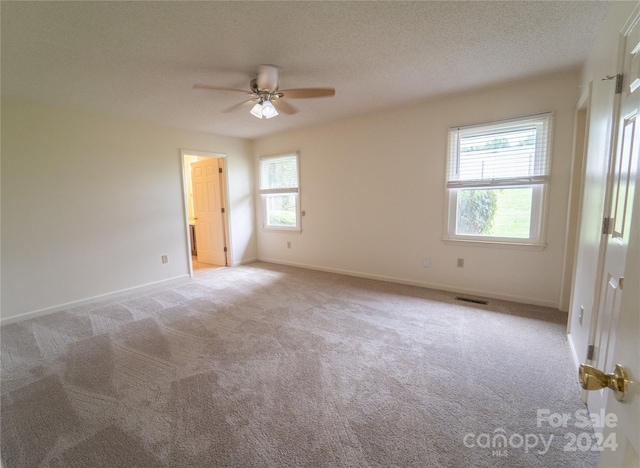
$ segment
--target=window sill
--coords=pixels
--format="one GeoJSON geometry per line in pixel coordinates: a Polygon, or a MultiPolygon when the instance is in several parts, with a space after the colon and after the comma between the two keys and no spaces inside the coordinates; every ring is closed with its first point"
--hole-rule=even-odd
{"type": "Polygon", "coordinates": [[[280,227],[282,228],[274,227],[269,227],[263,226],[260,230],[267,232],[281,233],[300,234],[301,232],[301,228],[292,228],[280,227]]]}
{"type": "Polygon", "coordinates": [[[546,244],[540,244],[520,243],[500,241],[489,241],[443,238],[442,242],[449,245],[464,245],[482,247],[502,248],[511,249],[516,249],[537,251],[541,251],[546,248],[546,244]]]}

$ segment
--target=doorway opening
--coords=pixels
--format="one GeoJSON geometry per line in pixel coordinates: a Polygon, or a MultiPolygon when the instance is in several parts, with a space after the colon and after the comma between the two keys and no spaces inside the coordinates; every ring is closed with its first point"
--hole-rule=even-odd
{"type": "MultiPolygon", "coordinates": [[[[571,175],[569,189],[569,200],[567,212],[567,219],[565,241],[565,251],[563,261],[562,278],[559,309],[563,311],[571,311],[571,293],[573,289],[578,246],[581,206],[584,176],[584,167],[588,146],[588,132],[589,104],[591,96],[590,92],[583,96],[579,102],[575,113],[573,151],[571,166],[571,175]]],[[[568,325],[572,324],[570,319],[568,325]]]]}
{"type": "Polygon", "coordinates": [[[231,264],[231,253],[228,218],[226,162],[226,154],[189,150],[181,150],[181,157],[183,177],[183,192],[185,211],[185,225],[187,242],[186,246],[190,276],[215,269],[223,268],[231,264]]]}

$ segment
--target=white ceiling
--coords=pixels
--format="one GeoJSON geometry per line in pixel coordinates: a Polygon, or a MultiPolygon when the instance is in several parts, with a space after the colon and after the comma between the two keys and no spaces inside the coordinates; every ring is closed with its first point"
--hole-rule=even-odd
{"type": "Polygon", "coordinates": [[[446,94],[546,74],[580,66],[608,6],[602,1],[525,1],[301,2],[236,1],[232,2],[114,2],[14,2],[1,1],[1,95],[94,111],[121,117],[232,136],[250,138],[396,107],[446,94]],[[220,111],[245,98],[242,94],[192,89],[196,82],[247,90],[259,64],[279,65],[281,89],[304,87],[336,87],[336,97],[288,101],[299,109],[298,114],[259,121],[248,113],[250,106],[228,115],[220,111]]]}

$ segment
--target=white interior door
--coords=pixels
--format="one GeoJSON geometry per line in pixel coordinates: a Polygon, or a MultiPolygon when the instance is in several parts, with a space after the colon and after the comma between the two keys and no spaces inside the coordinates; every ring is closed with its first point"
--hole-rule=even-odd
{"type": "Polygon", "coordinates": [[[218,158],[208,158],[191,164],[192,172],[192,183],[194,207],[195,230],[198,262],[223,266],[227,264],[225,248],[224,223],[219,169],[220,165],[218,158]]]}
{"type": "MultiPolygon", "coordinates": [[[[616,345],[609,363],[619,363],[625,370],[630,381],[624,402],[617,401],[612,392],[608,391],[604,415],[614,415],[616,421],[609,424],[603,424],[603,441],[608,440],[613,443],[610,447],[603,446],[599,463],[599,467],[640,467],[640,385],[639,381],[640,373],[640,218],[640,191],[636,191],[634,211],[635,215],[632,225],[624,279],[625,283],[615,335],[615,342],[609,346],[616,345]]],[[[607,372],[613,370],[607,366],[607,372]]]]}
{"type": "MultiPolygon", "coordinates": [[[[638,172],[638,157],[640,141],[640,123],[638,119],[640,100],[640,29],[637,19],[628,30],[624,45],[623,85],[617,127],[616,147],[612,157],[609,191],[610,207],[608,228],[602,272],[594,345],[593,366],[607,373],[612,372],[615,364],[619,364],[636,380],[640,378],[638,290],[640,286],[638,275],[638,221],[632,222],[634,199],[638,199],[635,189],[638,172]],[[630,248],[631,238],[635,244],[630,248]]],[[[639,466],[639,448],[640,394],[635,383],[623,403],[615,399],[612,391],[608,389],[589,391],[587,401],[590,413],[599,415],[594,421],[595,431],[603,436],[596,439],[602,443],[600,466],[639,466]],[[611,413],[611,417],[604,418],[600,416],[611,413]]]]}

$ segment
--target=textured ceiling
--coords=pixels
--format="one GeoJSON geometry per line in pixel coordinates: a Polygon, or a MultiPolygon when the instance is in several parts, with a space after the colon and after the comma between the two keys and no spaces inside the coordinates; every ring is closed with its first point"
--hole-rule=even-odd
{"type": "Polygon", "coordinates": [[[170,126],[250,138],[395,107],[441,95],[535,76],[580,66],[606,11],[606,1],[544,1],[290,2],[114,2],[16,2],[0,1],[1,25],[1,89],[4,96],[88,110],[170,126]],[[195,82],[247,90],[259,64],[279,65],[281,89],[304,87],[336,87],[335,98],[290,100],[300,113],[261,121],[249,114],[249,106],[228,115],[220,111],[244,99],[243,94],[192,89],[195,82]]]}

